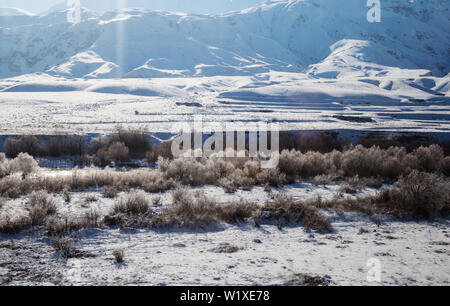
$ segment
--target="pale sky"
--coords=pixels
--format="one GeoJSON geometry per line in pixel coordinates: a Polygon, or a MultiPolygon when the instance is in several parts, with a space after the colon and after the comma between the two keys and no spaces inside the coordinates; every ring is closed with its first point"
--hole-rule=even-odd
{"type": "MultiPolygon", "coordinates": [[[[264,0],[93,0],[81,0],[83,5],[94,10],[102,11],[117,8],[119,3],[123,3],[127,7],[144,7],[152,9],[167,10],[172,10],[190,13],[205,13],[218,12],[243,9],[254,5],[264,0]]],[[[24,9],[32,13],[38,14],[47,10],[54,5],[64,2],[64,0],[0,0],[0,7],[12,7],[24,9]]]]}

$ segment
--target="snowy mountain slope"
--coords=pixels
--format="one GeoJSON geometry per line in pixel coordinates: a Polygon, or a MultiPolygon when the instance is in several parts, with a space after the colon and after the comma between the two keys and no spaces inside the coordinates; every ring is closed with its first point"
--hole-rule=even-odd
{"type": "MultiPolygon", "coordinates": [[[[209,14],[236,11],[251,7],[260,4],[263,0],[191,0],[187,1],[183,0],[130,0],[122,1],[100,0],[93,1],[81,0],[81,5],[93,11],[103,13],[117,9],[132,8],[144,8],[154,10],[203,14],[209,14]]],[[[66,2],[62,2],[41,13],[41,15],[46,15],[51,12],[61,10],[67,7],[66,2]]]]}
{"type": "Polygon", "coordinates": [[[1,8],[0,6],[0,16],[33,16],[33,14],[25,10],[18,8],[1,8]]]}
{"type": "Polygon", "coordinates": [[[449,2],[433,0],[421,1],[389,0],[383,1],[382,23],[369,23],[366,19],[366,1],[356,0],[297,0],[293,1],[271,1],[247,10],[219,15],[191,15],[150,11],[141,9],[127,9],[98,16],[87,10],[83,10],[81,23],[74,25],[65,22],[66,11],[57,11],[45,16],[30,19],[27,24],[0,22],[0,77],[4,78],[29,73],[45,71],[53,75],[70,78],[151,77],[181,77],[227,75],[231,76],[250,75],[272,71],[289,72],[306,72],[313,77],[364,77],[406,75],[410,69],[418,69],[420,75],[430,72],[441,77],[450,71],[450,37],[449,2]]]}

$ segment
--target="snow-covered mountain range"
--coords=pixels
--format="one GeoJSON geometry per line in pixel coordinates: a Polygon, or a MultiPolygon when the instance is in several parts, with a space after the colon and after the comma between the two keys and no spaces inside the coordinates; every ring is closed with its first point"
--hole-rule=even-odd
{"type": "Polygon", "coordinates": [[[114,78],[119,77],[136,78],[222,76],[252,75],[271,71],[290,72],[304,72],[313,77],[329,78],[394,76],[403,71],[415,70],[417,75],[429,75],[444,76],[450,72],[450,2],[437,0],[382,0],[382,19],[380,23],[369,23],[366,18],[368,8],[365,0],[297,0],[293,1],[269,1],[255,7],[237,12],[212,15],[194,15],[137,9],[128,9],[100,14],[82,8],[80,24],[67,23],[67,10],[57,10],[42,16],[0,16],[0,78],[4,78],[38,72],[69,78],[114,78]]]}
{"type": "Polygon", "coordinates": [[[0,16],[4,17],[17,16],[33,16],[33,14],[23,9],[17,8],[4,8],[0,7],[0,16]]]}
{"type": "MultiPolygon", "coordinates": [[[[119,9],[130,8],[143,8],[155,10],[175,12],[180,12],[200,14],[207,14],[220,13],[241,10],[260,4],[264,0],[179,0],[98,0],[94,1],[90,0],[79,0],[82,6],[92,11],[103,13],[119,9]]],[[[67,7],[67,1],[62,1],[62,2],[44,11],[41,15],[45,15],[49,13],[63,9],[67,7]]]]}

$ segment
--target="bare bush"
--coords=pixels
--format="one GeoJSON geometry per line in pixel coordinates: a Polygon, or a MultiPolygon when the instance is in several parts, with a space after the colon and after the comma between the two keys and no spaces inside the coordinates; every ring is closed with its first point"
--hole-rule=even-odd
{"type": "Polygon", "coordinates": [[[98,198],[94,195],[87,195],[84,200],[85,200],[85,202],[89,203],[93,202],[97,202],[98,200],[98,198]]]}
{"type": "Polygon", "coordinates": [[[97,210],[92,209],[88,211],[87,211],[84,216],[81,223],[83,224],[83,228],[95,228],[100,227],[100,216],[97,210]]]}
{"type": "Polygon", "coordinates": [[[146,153],[146,157],[149,162],[157,162],[159,157],[163,158],[164,159],[169,159],[169,160],[173,159],[172,150],[171,148],[172,144],[171,142],[164,142],[159,145],[155,147],[153,147],[146,153]]]}
{"type": "Polygon", "coordinates": [[[201,192],[192,193],[183,188],[179,188],[173,192],[173,196],[174,204],[152,218],[151,223],[153,227],[162,228],[166,228],[176,226],[187,228],[203,228],[223,222],[232,224],[244,221],[252,216],[252,211],[257,210],[257,205],[248,203],[237,203],[217,204],[211,199],[207,197],[201,192]]]}
{"type": "Polygon", "coordinates": [[[49,216],[56,214],[57,210],[57,204],[55,199],[45,191],[38,191],[32,193],[29,197],[28,203],[32,206],[28,210],[30,219],[33,226],[40,225],[44,225],[47,218],[49,216]]]}
{"type": "Polygon", "coordinates": [[[195,196],[185,192],[181,189],[178,190],[173,193],[174,203],[171,207],[166,208],[152,219],[152,226],[159,228],[168,228],[174,226],[189,228],[204,228],[210,225],[218,224],[219,220],[215,204],[202,193],[196,193],[195,196]]]}
{"type": "Polygon", "coordinates": [[[38,164],[35,159],[26,153],[19,153],[17,157],[13,159],[6,159],[3,154],[0,163],[0,178],[4,177],[17,172],[22,172],[24,177],[31,173],[36,171],[39,169],[38,164]]]}
{"type": "Polygon", "coordinates": [[[158,163],[158,169],[163,173],[166,178],[188,185],[196,186],[204,184],[215,184],[222,176],[224,171],[222,166],[226,167],[225,162],[221,160],[205,159],[198,160],[189,158],[182,158],[171,161],[159,158],[158,163]]]}
{"type": "Polygon", "coordinates": [[[234,224],[246,221],[247,219],[251,218],[254,213],[259,209],[258,205],[252,203],[246,202],[233,202],[231,203],[227,203],[219,205],[219,217],[222,221],[230,224],[234,224]]]}
{"type": "Polygon", "coordinates": [[[67,156],[83,156],[86,152],[86,143],[84,137],[80,135],[56,135],[44,137],[45,144],[41,146],[43,146],[42,152],[39,154],[42,156],[50,156],[54,157],[67,156]]]}
{"type": "Polygon", "coordinates": [[[102,195],[106,198],[116,198],[119,192],[116,187],[112,186],[107,186],[102,189],[102,195]]]}
{"type": "Polygon", "coordinates": [[[84,253],[78,250],[75,246],[70,238],[66,236],[62,237],[56,237],[52,239],[51,244],[55,251],[59,252],[62,257],[69,258],[76,258],[83,257],[84,253]]]}
{"type": "Polygon", "coordinates": [[[121,163],[126,162],[130,160],[129,151],[128,147],[123,143],[119,142],[112,142],[108,147],[102,148],[96,153],[97,157],[98,157],[101,164],[117,163],[121,163]]]}
{"type": "Polygon", "coordinates": [[[72,176],[56,176],[36,175],[27,177],[23,179],[16,176],[7,176],[0,179],[0,196],[14,198],[28,194],[34,191],[45,190],[54,193],[61,193],[65,190],[82,191],[94,188],[112,187],[119,191],[128,191],[132,189],[142,189],[148,192],[162,192],[174,188],[175,182],[171,179],[165,178],[163,174],[157,170],[141,169],[129,171],[114,171],[110,169],[97,169],[93,169],[77,170],[73,170],[72,176]]]}
{"type": "Polygon", "coordinates": [[[68,189],[64,189],[62,192],[62,197],[63,195],[64,200],[66,203],[70,203],[71,201],[71,195],[68,189]]]}
{"type": "Polygon", "coordinates": [[[103,224],[100,219],[99,213],[95,210],[91,209],[82,216],[77,218],[71,218],[57,219],[56,217],[52,217],[48,218],[45,224],[45,228],[48,234],[52,236],[57,236],[68,235],[75,232],[85,229],[96,228],[102,228],[103,224]]]}
{"type": "Polygon", "coordinates": [[[295,139],[294,145],[295,149],[304,153],[311,151],[319,152],[324,153],[330,152],[334,150],[342,150],[351,143],[349,140],[345,138],[338,137],[338,133],[322,132],[317,133],[311,132],[306,132],[302,133],[298,133],[295,139]]]}
{"type": "Polygon", "coordinates": [[[450,156],[448,156],[444,158],[441,163],[440,166],[442,173],[447,176],[450,176],[450,156]]]}
{"type": "Polygon", "coordinates": [[[151,144],[149,140],[150,134],[144,130],[127,130],[119,127],[116,132],[109,136],[103,136],[92,140],[87,150],[91,154],[97,155],[100,159],[100,162],[112,162],[110,161],[120,162],[127,161],[130,157],[143,157],[151,148],[151,144]],[[125,148],[127,148],[127,153],[125,154],[125,148]],[[121,143],[121,146],[117,145],[121,143]]]}
{"type": "Polygon", "coordinates": [[[408,175],[413,169],[430,172],[436,172],[442,168],[444,157],[442,149],[437,145],[433,145],[429,147],[421,147],[409,154],[404,148],[392,147],[384,150],[377,147],[367,148],[361,145],[352,148],[348,148],[342,152],[335,151],[323,154],[316,152],[309,152],[305,154],[298,151],[283,151],[280,156],[280,161],[278,167],[281,173],[285,173],[290,182],[297,178],[309,178],[320,175],[332,175],[336,177],[342,176],[347,177],[354,177],[357,175],[362,178],[377,177],[381,177],[389,179],[396,179],[402,175],[408,175]]]}
{"type": "Polygon", "coordinates": [[[276,195],[275,202],[270,202],[261,207],[258,215],[254,215],[254,218],[257,218],[256,222],[258,224],[265,220],[275,220],[280,229],[282,225],[286,225],[292,222],[299,223],[307,230],[313,229],[323,233],[327,233],[333,231],[330,221],[315,207],[307,203],[297,202],[293,201],[292,197],[282,194],[276,195]]]}
{"type": "Polygon", "coordinates": [[[151,220],[151,226],[159,228],[166,228],[174,226],[189,228],[203,228],[223,222],[233,224],[249,220],[253,220],[257,227],[260,223],[264,221],[274,220],[283,224],[287,224],[291,222],[295,222],[300,224],[307,229],[315,229],[321,232],[329,232],[332,230],[331,225],[327,218],[321,214],[317,208],[312,205],[293,201],[292,198],[279,196],[274,203],[268,203],[261,207],[253,203],[241,202],[236,202],[221,204],[217,204],[200,192],[190,193],[183,189],[178,189],[173,193],[174,205],[165,209],[156,215],[151,220]]]}
{"type": "Polygon", "coordinates": [[[139,215],[143,215],[149,213],[150,209],[150,204],[144,192],[134,191],[118,199],[115,204],[112,211],[113,214],[139,215]]]}
{"type": "Polygon", "coordinates": [[[69,218],[66,217],[62,219],[55,217],[49,217],[45,224],[45,229],[47,233],[51,236],[55,237],[59,237],[65,235],[69,235],[76,232],[86,229],[97,228],[102,228],[103,224],[97,211],[92,209],[84,213],[81,217],[69,218]]]}
{"type": "Polygon", "coordinates": [[[394,187],[380,194],[378,199],[379,203],[394,213],[409,214],[420,217],[427,217],[434,213],[439,212],[445,208],[450,208],[450,183],[439,176],[435,174],[413,171],[407,176],[401,177],[394,187]]]}
{"type": "Polygon", "coordinates": [[[16,173],[17,172],[21,172],[26,175],[36,171],[39,167],[37,161],[31,156],[26,153],[21,153],[13,160],[12,161],[12,166],[16,173]]]}
{"type": "Polygon", "coordinates": [[[444,215],[450,208],[450,182],[437,174],[422,172],[415,170],[408,175],[400,178],[398,182],[392,187],[382,190],[375,195],[354,198],[335,198],[329,201],[323,201],[319,204],[314,205],[323,208],[327,208],[334,209],[338,211],[344,211],[364,213],[370,215],[390,214],[399,217],[411,216],[419,219],[424,218],[441,213],[444,215]]]}
{"type": "Polygon", "coordinates": [[[29,217],[28,216],[24,216],[12,218],[11,217],[7,215],[8,216],[1,216],[0,219],[0,233],[4,234],[13,235],[17,234],[32,227],[32,223],[29,217]]]}
{"type": "Polygon", "coordinates": [[[444,154],[442,148],[438,145],[432,145],[428,147],[422,146],[415,150],[411,155],[417,159],[417,166],[414,168],[421,171],[434,172],[438,170],[441,163],[444,158],[444,154]]]}
{"type": "Polygon", "coordinates": [[[111,142],[119,142],[124,144],[129,150],[130,154],[134,157],[140,157],[145,155],[151,148],[151,144],[149,140],[150,135],[147,131],[142,129],[140,130],[129,130],[121,128],[118,128],[116,132],[111,137],[111,142]]]}
{"type": "Polygon", "coordinates": [[[4,146],[5,152],[8,157],[13,158],[17,157],[21,153],[27,153],[33,156],[37,156],[42,149],[41,145],[38,138],[33,135],[23,135],[25,136],[20,136],[16,138],[9,138],[5,140],[4,146]]]}
{"type": "Polygon", "coordinates": [[[238,189],[238,188],[234,182],[234,181],[228,178],[221,178],[218,182],[218,186],[222,187],[226,193],[235,193],[238,189]]]}
{"type": "Polygon", "coordinates": [[[119,264],[124,262],[125,254],[125,253],[124,249],[114,249],[112,253],[114,257],[116,263],[120,263],[119,264]]]}
{"type": "Polygon", "coordinates": [[[288,277],[287,278],[283,285],[286,286],[300,286],[319,287],[323,287],[328,286],[333,283],[329,280],[331,279],[323,277],[319,276],[313,276],[301,273],[299,274],[294,274],[288,277]]]}

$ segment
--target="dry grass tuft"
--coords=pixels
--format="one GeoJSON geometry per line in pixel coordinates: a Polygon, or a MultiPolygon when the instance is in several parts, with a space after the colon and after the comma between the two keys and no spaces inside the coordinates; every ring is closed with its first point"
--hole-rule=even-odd
{"type": "Polygon", "coordinates": [[[41,190],[42,191],[33,192],[29,197],[28,202],[31,207],[28,210],[29,215],[31,222],[33,226],[37,226],[44,225],[48,217],[52,215],[56,214],[58,206],[56,201],[54,197],[50,195],[45,191],[41,190]]]}
{"type": "Polygon", "coordinates": [[[316,206],[323,208],[328,208],[340,211],[357,212],[370,215],[383,214],[388,214],[400,217],[405,217],[410,216],[420,219],[427,218],[433,215],[439,214],[443,214],[450,209],[450,181],[442,176],[432,173],[420,172],[415,170],[406,176],[402,176],[394,186],[380,191],[377,195],[362,197],[354,199],[350,198],[338,198],[328,201],[323,201],[316,206]]]}
{"type": "Polygon", "coordinates": [[[280,222],[284,225],[293,222],[298,223],[307,229],[314,229],[320,232],[328,232],[332,231],[331,223],[322,215],[316,207],[304,203],[294,202],[290,197],[279,195],[274,203],[268,203],[263,206],[244,202],[235,202],[223,204],[215,204],[214,201],[208,198],[201,192],[190,193],[183,189],[178,189],[173,193],[174,205],[164,210],[152,218],[151,223],[153,227],[162,228],[166,228],[176,226],[187,228],[206,228],[207,226],[216,225],[221,222],[232,224],[243,222],[252,219],[255,225],[259,226],[261,222],[274,220],[280,222]]]}
{"type": "Polygon", "coordinates": [[[309,203],[295,202],[291,197],[284,194],[278,194],[273,202],[267,203],[261,208],[258,214],[254,216],[256,224],[259,224],[263,221],[269,221],[274,220],[279,228],[292,222],[298,223],[307,230],[316,230],[321,233],[328,233],[333,231],[330,221],[313,205],[309,203]]]}
{"type": "Polygon", "coordinates": [[[209,250],[209,252],[218,253],[225,253],[229,254],[234,253],[244,249],[241,247],[235,246],[228,243],[221,243],[220,245],[216,247],[209,250]]]}
{"type": "Polygon", "coordinates": [[[299,274],[294,274],[287,279],[284,284],[286,286],[308,286],[312,287],[319,286],[328,286],[331,284],[331,280],[328,278],[323,277],[319,276],[313,276],[301,273],[299,274]]]}
{"type": "Polygon", "coordinates": [[[25,177],[29,174],[35,172],[39,169],[37,162],[31,156],[26,153],[19,153],[17,157],[13,159],[7,159],[3,153],[0,153],[0,178],[3,178],[9,175],[20,172],[24,175],[22,176],[25,177]]]}
{"type": "Polygon", "coordinates": [[[407,176],[400,178],[393,188],[381,193],[377,199],[379,203],[390,211],[397,214],[410,214],[416,217],[423,217],[427,218],[433,214],[441,211],[450,208],[450,182],[435,174],[413,171],[407,176]]]}
{"type": "Polygon", "coordinates": [[[342,177],[353,177],[358,176],[361,178],[380,177],[392,180],[397,179],[403,175],[408,175],[411,171],[416,170],[428,172],[447,172],[448,165],[441,147],[437,145],[432,145],[428,147],[420,147],[410,153],[407,152],[405,148],[393,147],[386,149],[382,149],[378,147],[367,148],[361,145],[354,147],[349,147],[343,151],[334,151],[327,153],[311,152],[303,153],[299,151],[285,151],[281,152],[280,161],[278,167],[281,173],[285,173],[290,181],[300,178],[311,178],[318,176],[330,175],[335,178],[342,177]]]}
{"type": "Polygon", "coordinates": [[[106,146],[101,148],[96,152],[96,156],[98,159],[98,163],[103,165],[107,165],[113,163],[119,164],[130,161],[129,149],[124,143],[118,142],[114,142],[106,146]]]}
{"type": "Polygon", "coordinates": [[[116,187],[112,186],[107,186],[102,189],[102,193],[103,197],[108,198],[116,198],[119,192],[116,187]]]}
{"type": "Polygon", "coordinates": [[[32,227],[31,219],[27,216],[17,217],[12,219],[10,216],[1,216],[0,219],[0,233],[4,234],[13,235],[17,234],[32,227]]]}
{"type": "Polygon", "coordinates": [[[155,147],[154,147],[146,153],[146,155],[147,161],[152,162],[154,163],[158,161],[158,158],[160,158],[172,160],[173,158],[172,152],[171,148],[172,144],[171,142],[164,142],[159,145],[155,147]]]}
{"type": "Polygon", "coordinates": [[[189,193],[186,189],[178,189],[174,191],[173,196],[174,204],[170,207],[167,208],[152,218],[151,222],[153,227],[158,228],[169,228],[174,226],[178,226],[184,228],[189,228],[193,229],[198,228],[206,228],[207,226],[214,225],[220,222],[218,208],[211,199],[207,198],[203,193],[197,192],[194,194],[189,193]]]}
{"type": "Polygon", "coordinates": [[[114,257],[115,261],[115,262],[120,264],[124,262],[125,254],[125,253],[124,249],[114,249],[112,253],[114,257]]]}
{"type": "Polygon", "coordinates": [[[123,214],[131,216],[142,215],[148,214],[150,210],[150,203],[146,196],[144,192],[134,191],[118,199],[113,207],[112,214],[123,214]]]}
{"type": "Polygon", "coordinates": [[[52,246],[62,257],[67,258],[79,258],[84,257],[87,255],[85,253],[77,249],[73,243],[72,239],[66,236],[62,237],[56,237],[52,239],[51,244],[52,246]]]}

